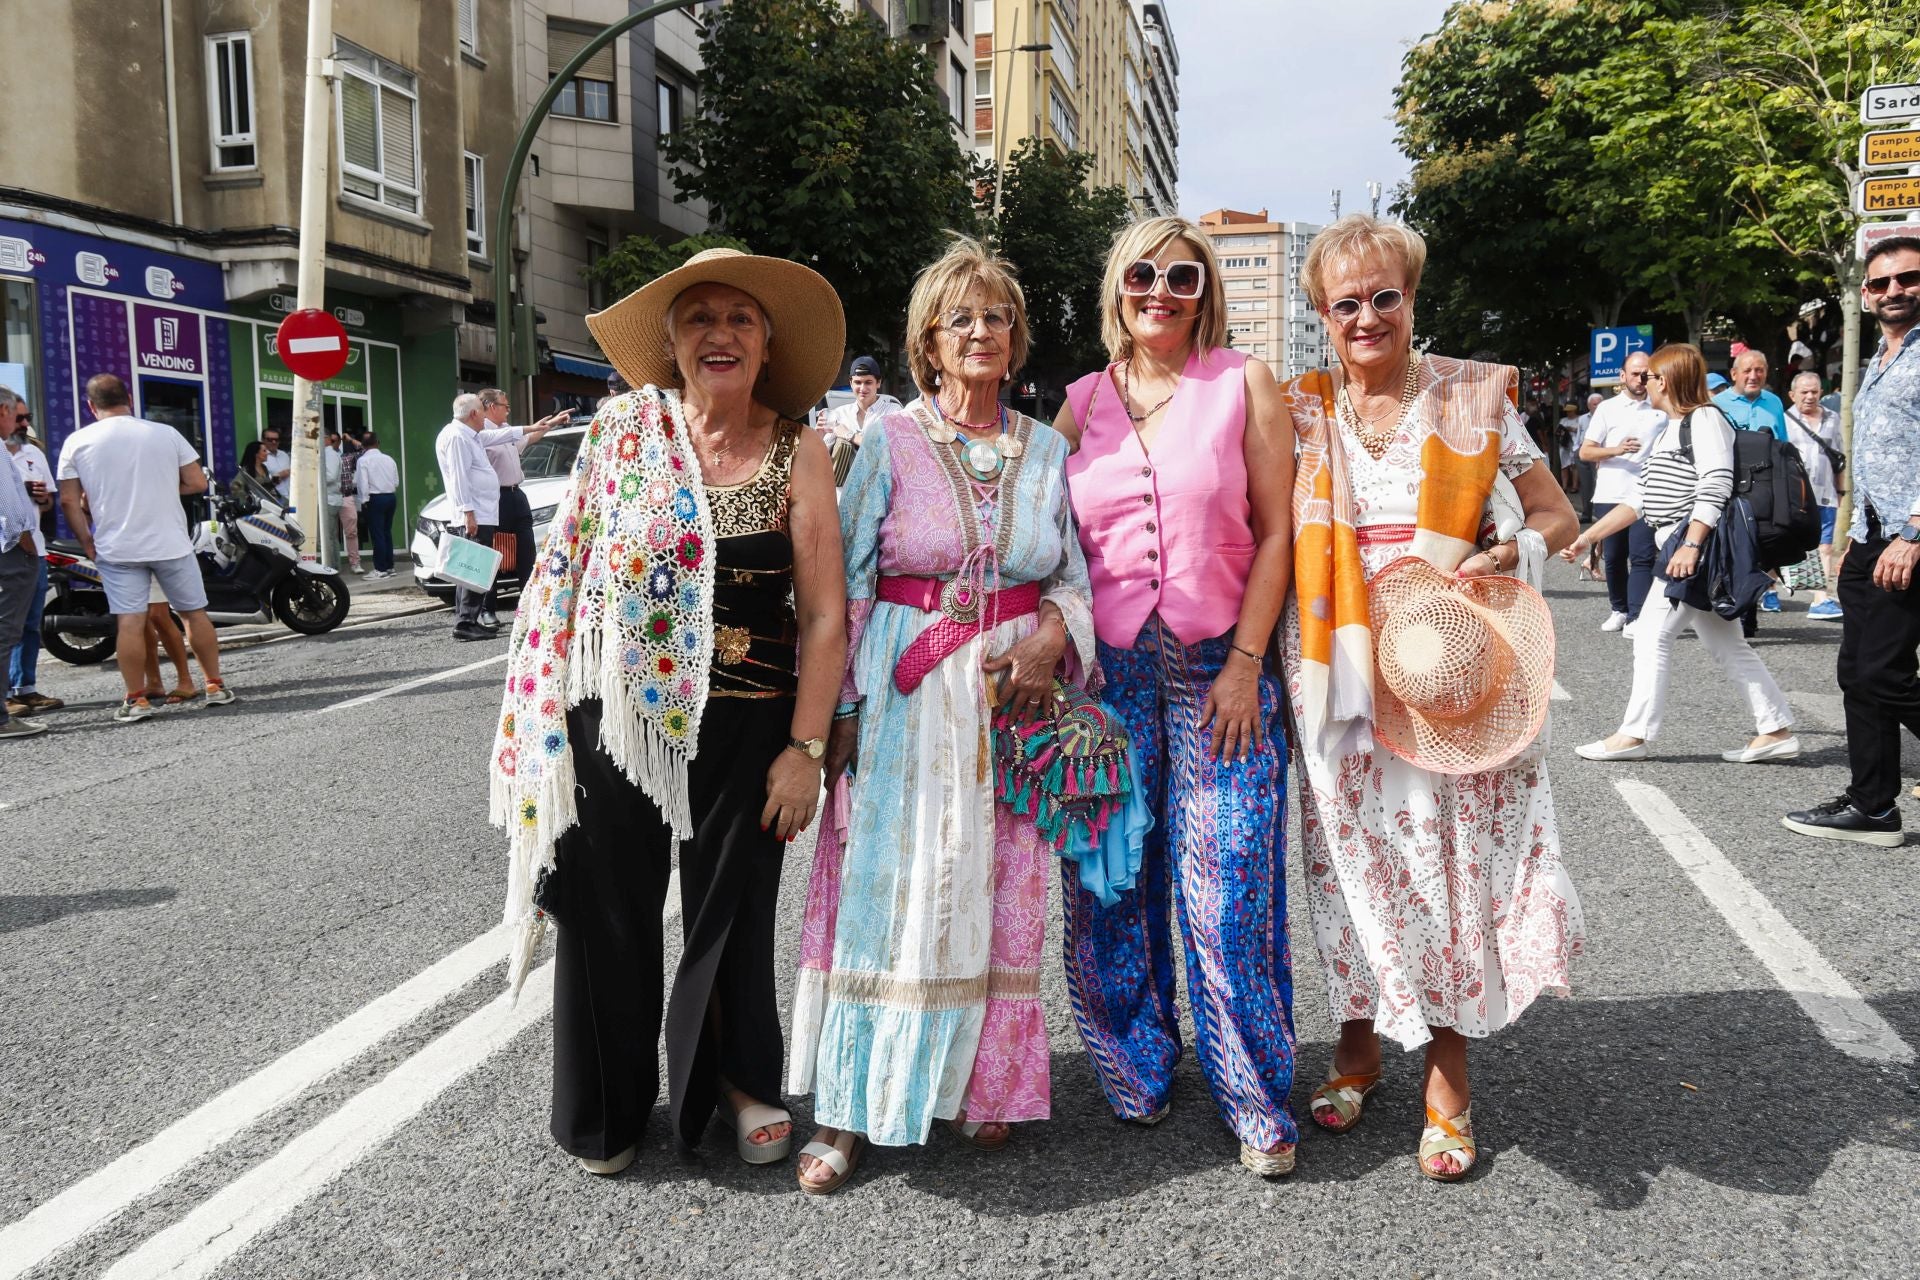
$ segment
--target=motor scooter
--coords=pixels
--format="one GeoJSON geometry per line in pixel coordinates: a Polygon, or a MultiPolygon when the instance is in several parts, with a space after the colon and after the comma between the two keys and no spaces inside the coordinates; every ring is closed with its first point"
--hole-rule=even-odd
{"type": "MultiPolygon", "coordinates": [[[[349,586],[334,567],[299,560],[298,548],[305,534],[276,492],[243,475],[240,490],[214,499],[214,518],[197,524],[193,531],[193,547],[208,599],[208,617],[216,627],[267,624],[276,619],[299,634],[316,635],[332,630],[346,617],[350,604],[349,586]]],[[[54,539],[48,543],[48,593],[41,628],[42,647],[59,659],[75,665],[96,664],[114,656],[118,625],[109,610],[98,570],[76,541],[54,539]]]]}

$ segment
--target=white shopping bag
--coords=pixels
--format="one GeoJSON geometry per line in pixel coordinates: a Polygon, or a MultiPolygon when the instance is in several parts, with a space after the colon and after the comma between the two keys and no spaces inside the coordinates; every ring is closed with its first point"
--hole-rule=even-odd
{"type": "Polygon", "coordinates": [[[501,553],[490,546],[461,536],[450,529],[441,533],[438,547],[439,561],[434,577],[477,591],[487,591],[493,584],[502,559],[501,553]]]}

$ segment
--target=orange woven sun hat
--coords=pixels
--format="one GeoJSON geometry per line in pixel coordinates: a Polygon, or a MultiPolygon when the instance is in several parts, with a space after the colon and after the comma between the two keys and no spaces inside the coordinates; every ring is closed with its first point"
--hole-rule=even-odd
{"type": "Polygon", "coordinates": [[[1460,580],[1417,557],[1402,557],[1386,567],[1368,584],[1376,677],[1374,736],[1383,747],[1420,768],[1443,774],[1474,774],[1506,765],[1535,741],[1545,724],[1553,678],[1555,645],[1551,611],[1540,593],[1515,577],[1491,576],[1460,580]]]}

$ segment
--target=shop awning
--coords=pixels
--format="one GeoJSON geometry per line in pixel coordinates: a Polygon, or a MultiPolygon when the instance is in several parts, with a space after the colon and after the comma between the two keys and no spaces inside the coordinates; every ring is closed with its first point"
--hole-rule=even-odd
{"type": "Polygon", "coordinates": [[[603,362],[570,355],[554,350],[552,357],[554,368],[559,372],[605,381],[614,371],[611,365],[603,362]]]}

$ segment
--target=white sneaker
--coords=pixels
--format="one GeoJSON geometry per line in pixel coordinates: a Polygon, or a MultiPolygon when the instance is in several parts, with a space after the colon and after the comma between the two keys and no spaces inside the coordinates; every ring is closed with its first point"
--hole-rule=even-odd
{"type": "Polygon", "coordinates": [[[1628,622],[1628,615],[1621,612],[1615,611],[1610,613],[1608,617],[1601,625],[1600,630],[1604,632],[1621,632],[1628,622]]]}

